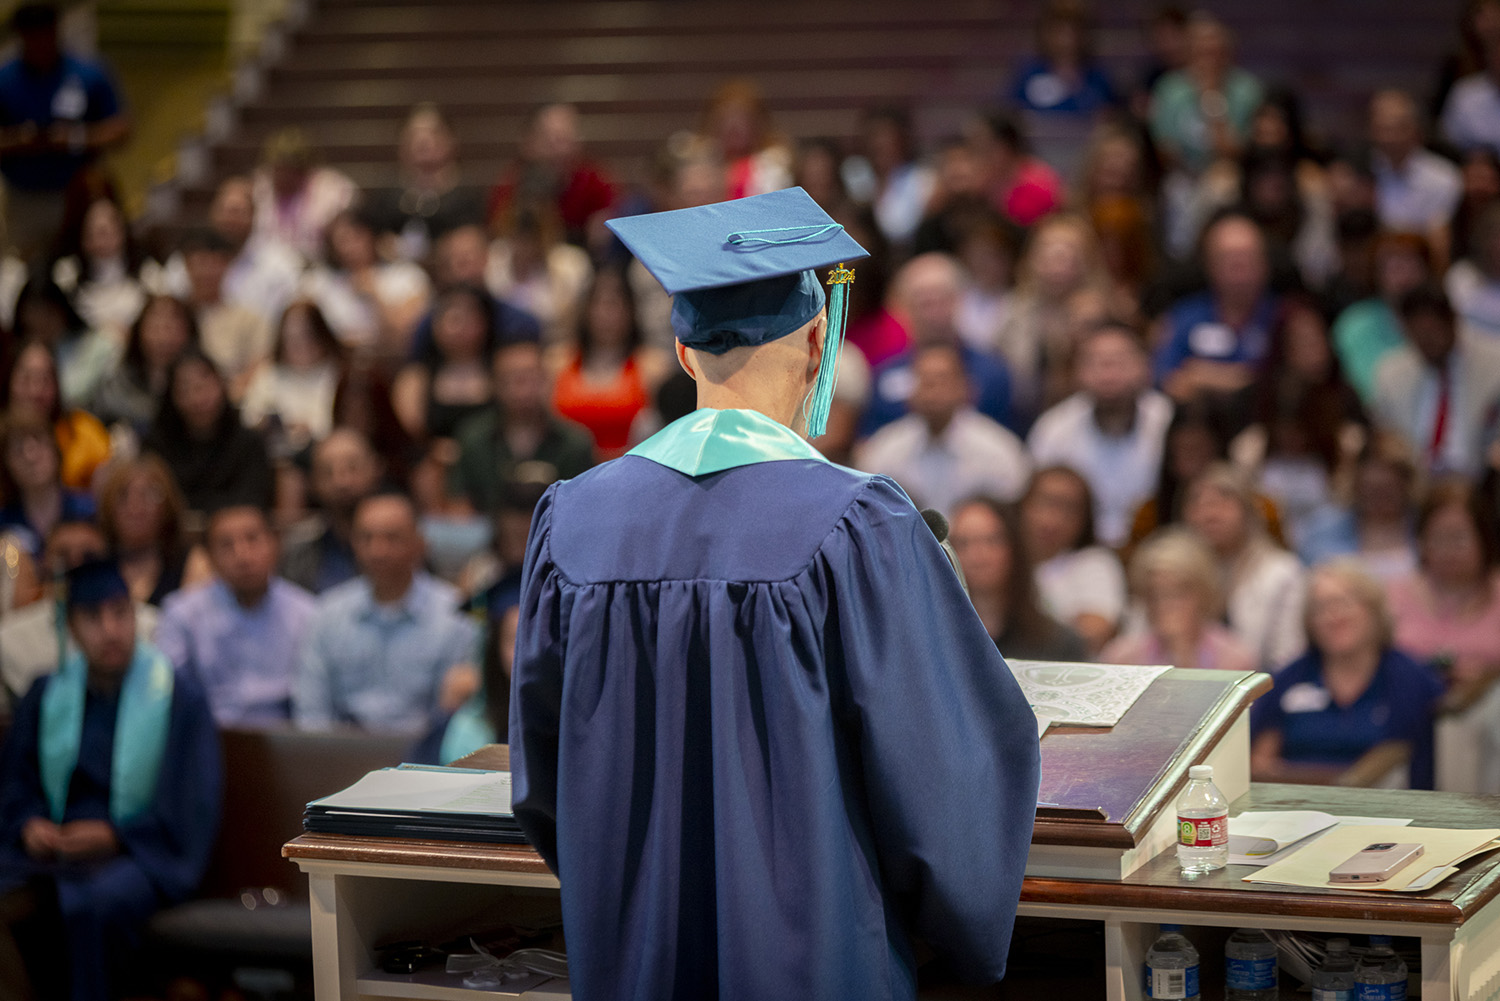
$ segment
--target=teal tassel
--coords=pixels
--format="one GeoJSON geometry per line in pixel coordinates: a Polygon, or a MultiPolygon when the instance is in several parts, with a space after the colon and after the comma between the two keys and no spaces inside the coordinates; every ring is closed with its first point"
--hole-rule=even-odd
{"type": "Polygon", "coordinates": [[[841,265],[831,273],[828,283],[830,287],[827,306],[827,323],[820,367],[814,388],[804,405],[807,437],[814,438],[824,435],[836,386],[839,355],[843,341],[847,316],[847,286],[853,281],[854,273],[841,265]]]}

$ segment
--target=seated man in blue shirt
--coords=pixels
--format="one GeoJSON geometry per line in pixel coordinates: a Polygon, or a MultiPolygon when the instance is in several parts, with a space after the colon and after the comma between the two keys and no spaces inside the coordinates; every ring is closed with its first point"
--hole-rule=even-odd
{"type": "Polygon", "coordinates": [[[477,634],[473,624],[460,614],[455,589],[421,571],[424,548],[414,504],[398,493],[380,493],[363,500],[355,510],[352,543],[362,575],[323,594],[311,625],[301,644],[293,711],[298,725],[315,729],[347,724],[375,731],[421,733],[438,710],[452,711],[477,689],[477,634]]]}
{"type": "Polygon", "coordinates": [[[1269,350],[1277,306],[1271,290],[1271,265],[1264,233],[1253,219],[1236,211],[1227,211],[1208,224],[1202,235],[1202,255],[1208,288],[1175,302],[1163,318],[1162,344],[1153,363],[1160,388],[1180,404],[1205,397],[1226,397],[1249,386],[1269,350]]]}
{"type": "Polygon", "coordinates": [[[106,150],[125,141],[130,127],[111,79],[97,63],[63,52],[58,41],[58,13],[53,5],[37,3],[19,6],[10,21],[21,41],[21,55],[0,67],[0,170],[7,190],[6,221],[9,238],[24,258],[45,251],[57,236],[62,222],[64,193],[78,172],[94,162],[106,150]]]}
{"type": "Polygon", "coordinates": [[[204,686],[218,724],[227,727],[276,725],[290,718],[294,672],[299,643],[314,615],[315,599],[300,587],[274,575],[279,545],[268,515],[258,507],[245,505],[222,508],[210,517],[204,540],[216,579],[200,587],[174,593],[167,598],[155,637],[158,646],[181,672],[193,674],[204,686]]]}
{"type": "Polygon", "coordinates": [[[135,609],[126,584],[113,561],[91,561],[69,571],[66,625],[76,646],[56,674],[38,681],[18,707],[0,770],[0,996],[29,998],[28,979],[51,986],[64,978],[73,1001],[103,1001],[115,995],[115,977],[126,969],[140,928],[157,908],[184,900],[195,891],[206,869],[217,831],[222,781],[218,735],[204,695],[191,677],[178,676],[161,652],[137,637],[135,609]]]}

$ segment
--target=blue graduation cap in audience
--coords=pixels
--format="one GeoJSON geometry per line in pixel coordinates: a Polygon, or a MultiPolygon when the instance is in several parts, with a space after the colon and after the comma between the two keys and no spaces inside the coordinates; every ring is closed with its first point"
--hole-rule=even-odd
{"type": "Polygon", "coordinates": [[[115,559],[96,559],[86,561],[68,571],[65,578],[67,608],[93,607],[129,594],[129,590],[115,559]]]}
{"type": "Polygon", "coordinates": [[[847,312],[846,287],[855,275],[843,265],[869,254],[801,188],[790,188],[757,196],[685,209],[609,220],[607,225],[674,298],[672,321],[674,334],[684,345],[719,355],[739,346],[760,346],[799,330],[828,306],[828,323],[819,378],[807,405],[808,435],[822,434],[836,379],[837,358],[847,312]],[[817,271],[838,264],[828,282],[833,292],[826,297],[817,271]]]}

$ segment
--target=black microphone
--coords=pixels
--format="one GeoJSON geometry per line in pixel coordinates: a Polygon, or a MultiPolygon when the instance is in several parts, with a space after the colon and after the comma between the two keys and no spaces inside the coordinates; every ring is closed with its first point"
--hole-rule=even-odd
{"type": "Polygon", "coordinates": [[[950,527],[947,518],[936,509],[928,508],[920,511],[921,517],[943,550],[961,585],[967,594],[967,585],[954,548],[948,540],[950,527]]]}
{"type": "Polygon", "coordinates": [[[943,543],[947,542],[950,529],[949,522],[942,513],[932,508],[927,508],[920,512],[922,518],[938,542],[943,543]]]}

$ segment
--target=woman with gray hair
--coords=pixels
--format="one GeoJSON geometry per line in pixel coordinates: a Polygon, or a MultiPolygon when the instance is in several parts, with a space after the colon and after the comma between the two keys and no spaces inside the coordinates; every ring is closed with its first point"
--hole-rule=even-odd
{"type": "Polygon", "coordinates": [[[1256,781],[1331,782],[1375,745],[1398,740],[1410,745],[1409,786],[1432,789],[1434,780],[1433,711],[1444,687],[1434,672],[1393,646],[1393,622],[1380,583],[1354,559],[1345,557],[1321,565],[1312,571],[1303,612],[1311,646],[1305,654],[1282,669],[1272,690],[1252,706],[1252,776],[1256,781]]]}
{"type": "Polygon", "coordinates": [[[1130,591],[1144,609],[1144,626],[1123,634],[1105,647],[1100,659],[1106,663],[1151,665],[1168,663],[1175,667],[1233,670],[1256,670],[1256,657],[1220,620],[1225,604],[1214,554],[1195,534],[1183,528],[1170,528],[1157,532],[1138,549],[1130,563],[1130,591]]]}
{"type": "Polygon", "coordinates": [[[1306,643],[1301,614],[1306,580],[1298,558],[1275,544],[1266,532],[1252,485],[1243,473],[1227,463],[1214,463],[1192,480],[1186,491],[1183,510],[1184,522],[1211,548],[1218,566],[1229,627],[1254,654],[1259,669],[1274,672],[1302,653],[1306,643]]]}

